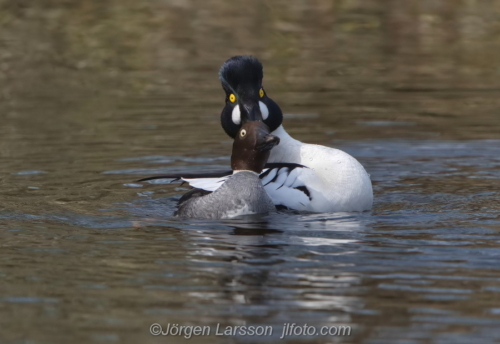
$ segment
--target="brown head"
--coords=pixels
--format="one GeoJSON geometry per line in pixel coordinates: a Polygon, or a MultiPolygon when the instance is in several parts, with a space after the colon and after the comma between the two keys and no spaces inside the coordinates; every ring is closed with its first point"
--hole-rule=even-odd
{"type": "Polygon", "coordinates": [[[266,164],[270,154],[270,151],[275,145],[279,144],[279,139],[277,136],[271,135],[267,125],[260,121],[251,121],[243,124],[234,140],[231,158],[231,166],[233,171],[242,170],[248,170],[260,173],[266,164]]]}

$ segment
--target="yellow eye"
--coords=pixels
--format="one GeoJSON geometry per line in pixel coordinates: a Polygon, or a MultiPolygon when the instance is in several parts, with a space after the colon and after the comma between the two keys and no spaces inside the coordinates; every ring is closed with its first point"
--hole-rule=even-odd
{"type": "Polygon", "coordinates": [[[245,133],[247,133],[245,129],[243,129],[242,131],[241,129],[240,136],[243,137],[247,134],[245,133]]]}
{"type": "Polygon", "coordinates": [[[237,102],[236,101],[236,96],[234,94],[230,94],[229,99],[231,103],[237,102]]]}
{"type": "Polygon", "coordinates": [[[263,89],[261,88],[259,92],[259,94],[261,98],[264,97],[265,94],[263,89]]]}

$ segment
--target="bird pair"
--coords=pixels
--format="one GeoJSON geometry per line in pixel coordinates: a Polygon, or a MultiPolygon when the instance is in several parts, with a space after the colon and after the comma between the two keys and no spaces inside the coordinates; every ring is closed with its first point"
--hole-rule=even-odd
{"type": "Polygon", "coordinates": [[[251,213],[268,211],[275,208],[267,206],[269,197],[274,206],[312,212],[360,211],[371,209],[373,201],[371,180],[362,165],[350,155],[340,150],[318,145],[306,144],[292,138],[282,126],[283,115],[279,106],[268,96],[262,85],[263,75],[263,66],[257,59],[250,56],[235,56],[226,61],[220,69],[219,76],[226,95],[226,104],[221,114],[221,124],[226,133],[235,140],[231,159],[233,171],[208,175],[189,175],[194,178],[170,175],[146,178],[141,181],[163,178],[180,178],[196,188],[180,199],[178,216],[221,218],[251,213]],[[210,214],[218,207],[226,209],[210,216],[196,215],[190,210],[206,207],[208,203],[212,203],[210,214]],[[260,190],[255,193],[246,192],[251,189],[260,190]],[[232,201],[227,201],[230,194],[232,201]],[[268,142],[262,147],[262,142],[268,142]],[[251,179],[249,173],[253,173],[251,179]]]}

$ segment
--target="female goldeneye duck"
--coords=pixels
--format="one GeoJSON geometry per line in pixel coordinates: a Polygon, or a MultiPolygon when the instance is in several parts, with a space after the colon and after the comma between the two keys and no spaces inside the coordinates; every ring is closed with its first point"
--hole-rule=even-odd
{"type": "MultiPolygon", "coordinates": [[[[272,134],[280,138],[281,144],[271,152],[269,160],[271,169],[265,171],[261,177],[266,190],[275,204],[300,211],[323,212],[350,211],[363,211],[372,209],[373,195],[371,180],[364,168],[355,158],[340,150],[324,146],[304,143],[294,139],[286,132],[282,124],[283,116],[281,109],[267,94],[262,85],[263,75],[263,66],[256,58],[249,56],[235,56],[226,61],[220,69],[219,77],[226,95],[226,104],[221,114],[221,125],[227,134],[234,139],[243,122],[261,120],[270,128],[272,134]],[[292,169],[280,167],[272,168],[274,164],[290,163],[302,165],[309,168],[292,169]],[[281,187],[294,185],[294,187],[281,187]]],[[[210,190],[210,185],[205,184],[206,188],[210,190]]],[[[196,184],[196,179],[191,184],[196,184]]],[[[214,182],[212,189],[216,187],[214,182]]]]}
{"type": "Polygon", "coordinates": [[[279,143],[280,139],[274,135],[270,135],[269,128],[263,122],[253,121],[242,125],[234,139],[231,158],[231,165],[233,172],[217,190],[213,192],[198,189],[194,189],[187,193],[179,200],[176,215],[184,218],[217,219],[231,218],[236,216],[271,212],[276,210],[274,204],[265,191],[259,176],[269,157],[271,149],[279,143]]]}

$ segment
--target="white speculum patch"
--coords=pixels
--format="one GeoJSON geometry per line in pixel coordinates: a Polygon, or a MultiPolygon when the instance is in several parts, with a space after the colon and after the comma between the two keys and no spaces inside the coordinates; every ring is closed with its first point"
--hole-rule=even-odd
{"type": "MultiPolygon", "coordinates": [[[[241,114],[239,105],[235,105],[232,111],[232,120],[234,124],[239,125],[241,124],[241,114]]],[[[259,106],[262,116],[263,120],[267,119],[269,115],[269,111],[268,108],[263,102],[259,101],[259,106]]]]}

